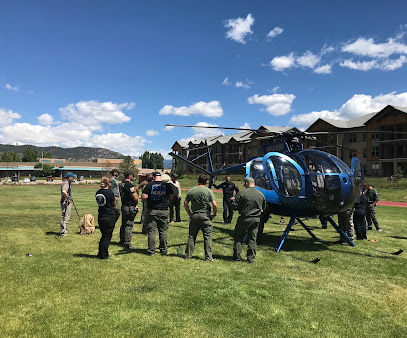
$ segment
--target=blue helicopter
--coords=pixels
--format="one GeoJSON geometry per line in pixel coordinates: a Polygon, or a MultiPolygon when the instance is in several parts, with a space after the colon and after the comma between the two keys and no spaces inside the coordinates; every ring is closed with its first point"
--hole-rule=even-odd
{"type": "MultiPolygon", "coordinates": [[[[256,188],[264,194],[268,205],[266,213],[276,214],[290,217],[290,220],[274,251],[279,252],[296,220],[313,238],[317,238],[299,217],[313,217],[324,216],[335,229],[351,246],[356,246],[353,242],[334,221],[331,216],[347,210],[354,204],[357,198],[362,192],[364,180],[362,162],[354,156],[350,168],[339,158],[331,154],[316,149],[304,149],[302,143],[293,141],[295,137],[304,138],[306,133],[290,133],[286,135],[286,141],[275,142],[262,147],[265,154],[264,156],[250,159],[245,163],[218,170],[213,170],[210,148],[206,144],[206,152],[198,157],[207,156],[209,171],[193,162],[197,159],[189,160],[171,152],[169,155],[184,162],[211,177],[209,185],[210,188],[216,175],[241,172],[254,179],[256,188]]],[[[217,127],[223,129],[236,129],[234,128],[227,128],[217,127]]]]}

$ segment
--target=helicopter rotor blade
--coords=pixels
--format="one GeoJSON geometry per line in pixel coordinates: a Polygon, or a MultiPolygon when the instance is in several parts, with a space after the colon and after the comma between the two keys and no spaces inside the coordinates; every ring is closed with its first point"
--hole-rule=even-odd
{"type": "Polygon", "coordinates": [[[257,129],[243,128],[230,127],[212,126],[208,126],[190,125],[183,125],[169,124],[165,124],[165,126],[176,127],[198,128],[216,129],[235,130],[250,131],[254,132],[258,132],[258,130],[257,129]]]}

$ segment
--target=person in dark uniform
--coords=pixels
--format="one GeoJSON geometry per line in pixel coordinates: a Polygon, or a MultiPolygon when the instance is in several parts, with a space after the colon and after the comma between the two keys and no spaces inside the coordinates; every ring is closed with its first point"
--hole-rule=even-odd
{"type": "Polygon", "coordinates": [[[356,200],[354,206],[354,212],[353,219],[355,230],[356,235],[356,239],[359,240],[367,239],[366,232],[366,224],[365,219],[367,204],[368,200],[366,195],[359,192],[360,194],[358,198],[356,200]]]}
{"type": "Polygon", "coordinates": [[[116,198],[113,192],[109,189],[111,186],[111,180],[107,177],[102,177],[100,187],[102,188],[97,191],[95,195],[96,201],[98,205],[98,222],[99,228],[101,232],[101,238],[99,242],[99,249],[97,257],[100,259],[109,259],[108,249],[112,236],[116,221],[115,206],[116,208],[116,198]]]}
{"type": "Polygon", "coordinates": [[[223,191],[223,219],[225,224],[229,224],[232,222],[233,216],[233,208],[231,198],[234,196],[234,192],[238,193],[240,191],[239,190],[235,184],[235,183],[231,182],[230,177],[231,176],[226,176],[225,180],[226,181],[218,185],[213,184],[216,189],[220,189],[220,187],[223,191]]]}
{"type": "Polygon", "coordinates": [[[173,197],[172,187],[169,183],[163,182],[160,172],[153,172],[154,181],[145,186],[142,193],[142,199],[147,202],[146,226],[148,239],[148,245],[147,254],[153,256],[156,251],[156,233],[158,228],[159,238],[159,249],[162,256],[167,254],[168,219],[168,210],[169,202],[173,197]]]}
{"type": "Polygon", "coordinates": [[[205,261],[213,261],[212,250],[212,220],[216,217],[217,211],[217,205],[213,191],[206,187],[207,181],[207,175],[200,175],[198,179],[198,186],[191,188],[185,197],[184,204],[185,209],[190,218],[189,229],[189,234],[184,259],[191,259],[195,246],[197,234],[201,229],[204,239],[204,243],[205,261]],[[211,214],[211,205],[212,203],[213,211],[211,216],[211,214]],[[191,201],[191,209],[188,207],[191,201]]]}
{"type": "Polygon", "coordinates": [[[181,191],[181,189],[179,181],[177,180],[178,176],[175,172],[171,176],[171,180],[168,182],[172,185],[173,195],[174,195],[172,201],[171,200],[169,204],[170,218],[170,223],[174,222],[174,218],[176,223],[177,222],[181,222],[180,213],[181,191]],[[174,216],[174,208],[175,210],[175,219],[174,216]]]}
{"type": "Polygon", "coordinates": [[[365,192],[364,192],[367,198],[366,217],[367,224],[368,226],[367,230],[372,230],[372,223],[374,224],[377,231],[381,232],[382,230],[380,227],[376,217],[376,207],[377,203],[379,200],[379,196],[378,192],[374,189],[373,188],[371,184],[365,181],[364,186],[365,192]]]}
{"type": "Polygon", "coordinates": [[[257,246],[256,242],[258,229],[262,213],[265,209],[267,204],[264,196],[260,191],[255,188],[255,183],[253,178],[249,177],[245,179],[245,185],[246,189],[238,192],[235,198],[232,197],[232,206],[238,211],[240,215],[238,218],[234,231],[233,261],[241,261],[242,243],[247,232],[248,238],[247,262],[252,264],[255,258],[257,246]]]}
{"type": "Polygon", "coordinates": [[[119,185],[118,181],[119,171],[116,169],[112,169],[111,172],[111,184],[109,189],[113,192],[114,195],[116,200],[115,213],[115,223],[117,222],[120,216],[121,212],[121,208],[119,199],[120,195],[119,185]]]}
{"type": "Polygon", "coordinates": [[[138,211],[138,198],[134,186],[132,182],[134,178],[134,173],[131,171],[126,171],[124,174],[125,179],[120,185],[120,192],[122,205],[121,209],[122,213],[122,224],[120,230],[120,240],[119,245],[123,245],[126,249],[135,249],[131,243],[132,235],[132,231],[134,223],[134,219],[138,211]]]}
{"type": "MultiPolygon", "coordinates": [[[[146,177],[146,179],[141,182],[137,185],[136,190],[139,199],[141,196],[142,191],[147,184],[153,181],[153,177],[152,174],[147,174],[146,177]]],[[[142,200],[143,207],[140,222],[142,225],[142,233],[145,234],[147,233],[145,222],[147,210],[146,201],[142,200]]]]}

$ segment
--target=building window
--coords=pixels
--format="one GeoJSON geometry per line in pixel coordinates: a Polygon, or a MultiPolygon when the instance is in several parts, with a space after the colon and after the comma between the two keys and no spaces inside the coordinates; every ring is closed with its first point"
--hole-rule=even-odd
{"type": "Polygon", "coordinates": [[[379,164],[378,163],[374,163],[373,165],[372,163],[372,170],[379,170],[379,164]]]}
{"type": "Polygon", "coordinates": [[[354,143],[357,142],[357,134],[355,133],[350,133],[349,136],[349,141],[350,143],[354,143]]]}
{"type": "Polygon", "coordinates": [[[373,148],[372,146],[372,156],[374,157],[378,157],[379,155],[379,148],[378,146],[374,146],[373,148]]]}
{"type": "Polygon", "coordinates": [[[365,148],[363,148],[363,158],[366,158],[367,156],[367,149],[365,148]]]}
{"type": "MultiPolygon", "coordinates": [[[[380,138],[380,134],[378,133],[373,133],[372,135],[372,139],[379,139],[380,138]]],[[[379,131],[379,129],[375,129],[374,131],[379,131]]]]}

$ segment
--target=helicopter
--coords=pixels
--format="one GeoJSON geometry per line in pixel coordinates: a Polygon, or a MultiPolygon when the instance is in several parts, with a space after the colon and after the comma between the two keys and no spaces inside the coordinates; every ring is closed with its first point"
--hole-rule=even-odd
{"type": "MultiPolygon", "coordinates": [[[[324,151],[313,149],[304,149],[303,144],[297,140],[309,137],[305,132],[288,132],[279,134],[286,140],[271,143],[262,147],[265,155],[261,157],[250,158],[247,162],[218,170],[213,169],[210,147],[205,143],[206,152],[198,157],[207,156],[209,171],[193,162],[198,158],[190,160],[172,152],[169,155],[208,175],[210,179],[209,184],[210,188],[216,175],[240,172],[254,179],[256,188],[263,193],[267,202],[267,212],[291,217],[275,249],[276,253],[280,251],[296,220],[312,237],[317,238],[300,217],[313,217],[324,216],[345,241],[351,246],[356,246],[353,242],[335,222],[331,216],[347,210],[353,205],[363,189],[364,177],[362,163],[357,157],[353,157],[350,168],[338,157],[324,151]]],[[[242,128],[216,127],[220,129],[255,130],[242,128]]],[[[173,125],[167,124],[167,126],[182,127],[194,127],[196,126],[173,125]]]]}

